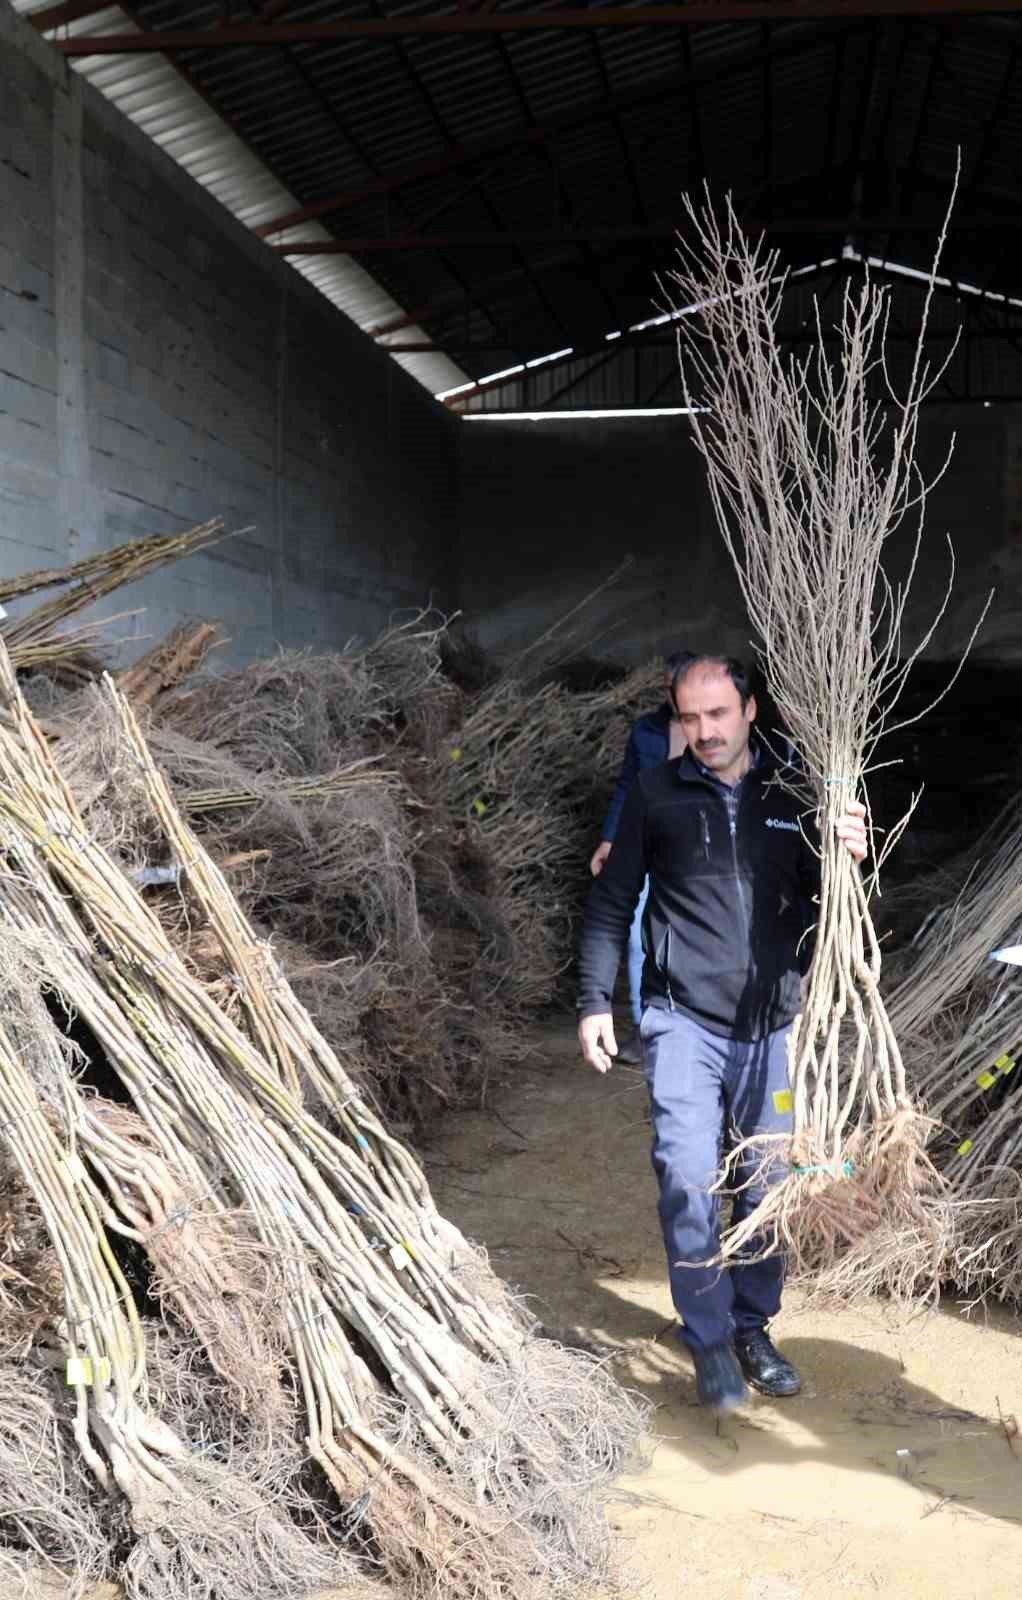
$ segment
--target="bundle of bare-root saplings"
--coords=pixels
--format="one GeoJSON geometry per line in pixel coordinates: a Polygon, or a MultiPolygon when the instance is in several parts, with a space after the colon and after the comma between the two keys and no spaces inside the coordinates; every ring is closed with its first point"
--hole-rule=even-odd
{"type": "MultiPolygon", "coordinates": [[[[34,718],[6,650],[0,652],[0,1203],[0,1569],[7,1593],[27,1592],[58,1574],[69,1597],[112,1575],[132,1600],[260,1600],[385,1587],[396,1593],[479,1597],[587,1592],[606,1578],[608,1543],[599,1495],[641,1429],[642,1411],[592,1358],[542,1340],[481,1255],[437,1212],[418,1161],[379,1108],[417,1115],[422,1082],[442,1103],[480,1019],[468,1015],[457,1055],[450,1054],[451,1011],[473,1011],[469,983],[440,985],[433,943],[444,917],[464,916],[497,980],[504,971],[492,928],[507,908],[484,915],[488,865],[473,883],[475,841],[450,777],[465,707],[439,669],[437,635],[426,628],[397,630],[362,652],[269,662],[196,690],[179,680],[210,643],[191,634],[166,641],[124,681],[150,719],[147,737],[127,695],[59,640],[48,657],[46,619],[34,630],[34,718]],[[381,1082],[367,1013],[382,1014],[379,1051],[406,1064],[381,1082]],[[50,692],[37,675],[57,661],[64,693],[50,692]],[[318,1004],[317,1021],[288,977],[289,969],[318,1004]]],[[[494,1004],[497,1025],[517,1014],[494,1004]]]]}
{"type": "Polygon", "coordinates": [[[931,1153],[945,1185],[945,1202],[952,1213],[954,1246],[944,1274],[970,1301],[993,1297],[1022,1305],[1022,968],[1022,807],[1017,795],[976,843],[949,864],[895,896],[907,902],[901,920],[913,917],[917,932],[892,964],[888,1000],[892,1022],[904,1044],[914,1092],[932,1121],[931,1153]]]}

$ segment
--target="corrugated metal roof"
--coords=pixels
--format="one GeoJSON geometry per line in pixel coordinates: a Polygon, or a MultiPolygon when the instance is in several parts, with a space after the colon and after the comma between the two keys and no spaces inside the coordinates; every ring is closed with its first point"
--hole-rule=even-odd
{"type": "MultiPolygon", "coordinates": [[[[670,265],[673,244],[663,231],[681,214],[680,193],[707,180],[753,218],[803,220],[807,227],[775,235],[784,263],[796,268],[839,253],[855,215],[929,222],[943,211],[958,147],[964,155],[963,206],[974,216],[1014,217],[1015,233],[958,232],[949,251],[955,274],[1004,289],[1018,287],[1017,250],[1022,230],[1022,30],[1017,17],[889,16],[714,23],[676,28],[425,36],[281,43],[276,49],[206,47],[181,53],[181,66],[230,126],[193,117],[177,74],[158,57],[86,63],[86,70],[252,227],[272,221],[299,205],[334,201],[320,219],[275,239],[362,241],[353,257],[310,257],[300,268],[365,328],[393,328],[392,343],[432,343],[450,356],[400,356],[433,389],[444,390],[554,349],[598,349],[605,333],[646,320],[657,302],[657,272],[670,265]]],[[[642,396],[670,377],[654,350],[580,362],[578,392],[642,396]]],[[[437,0],[291,0],[278,25],[340,18],[435,13],[437,0]]],[[[146,29],[214,29],[226,16],[221,0],[123,0],[146,29]]],[[[932,231],[874,232],[864,246],[920,268],[931,259],[932,231]]],[[[573,375],[558,367],[519,385],[553,400],[573,375]]],[[[499,0],[501,11],[555,9],[561,0],[499,0]]],[[[102,32],[114,11],[79,27],[102,32]]],[[[994,355],[973,342],[974,363],[994,355]]]]}
{"type": "MultiPolygon", "coordinates": [[[[252,229],[297,207],[299,203],[252,150],[161,54],[96,57],[73,61],[74,66],[96,88],[244,224],[252,229]]],[[[289,258],[290,264],[363,330],[403,315],[405,310],[367,270],[350,255],[289,258]]],[[[465,380],[463,370],[445,355],[394,355],[393,359],[433,394],[465,380]]],[[[134,22],[116,5],[59,31],[61,36],[138,31],[134,22]]],[[[275,240],[282,243],[330,239],[328,231],[316,222],[276,234],[275,240]]],[[[22,15],[38,8],[38,0],[11,0],[22,15]]],[[[428,342],[428,336],[414,325],[405,331],[405,339],[428,342]]],[[[266,74],[260,71],[259,98],[267,94],[266,74]]],[[[260,67],[272,67],[273,53],[262,53],[260,67]]],[[[278,107],[283,118],[290,114],[286,98],[278,107]]]]}

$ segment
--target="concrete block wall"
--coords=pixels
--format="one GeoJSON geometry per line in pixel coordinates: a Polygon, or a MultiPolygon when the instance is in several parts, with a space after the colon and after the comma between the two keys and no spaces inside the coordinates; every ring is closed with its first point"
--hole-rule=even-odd
{"type": "MultiPolygon", "coordinates": [[[[593,655],[638,662],[669,648],[717,649],[747,655],[751,636],[743,603],[709,503],[704,469],[684,417],[655,419],[463,422],[460,438],[462,499],[461,604],[483,644],[501,653],[519,649],[562,617],[627,557],[632,563],[619,582],[587,608],[575,631],[580,647],[591,641],[593,655]]],[[[950,467],[928,500],[922,554],[904,630],[909,649],[918,641],[944,599],[951,572],[947,539],[954,545],[956,564],[951,602],[926,652],[931,659],[956,659],[963,651],[990,589],[996,592],[974,649],[978,660],[1022,660],[1022,406],[928,407],[920,429],[919,462],[930,476],[938,472],[952,435],[956,441],[950,467]]],[[[890,564],[895,578],[905,572],[911,528],[905,526],[891,543],[890,564]]]]}
{"type": "Polygon", "coordinates": [[[674,647],[739,649],[749,633],[736,582],[716,535],[702,467],[682,418],[602,420],[463,422],[461,434],[462,528],[461,603],[483,645],[501,652],[518,649],[556,622],[627,560],[632,564],[614,586],[587,607],[575,626],[579,648],[618,660],[637,661],[674,647]]]}
{"type": "Polygon", "coordinates": [[[179,530],[218,514],[242,535],[117,594],[104,613],[145,607],[144,616],[119,624],[128,655],[184,617],[221,616],[231,637],[229,656],[242,661],[281,645],[327,645],[374,633],[396,611],[429,602],[452,606],[456,581],[456,423],[349,321],[263,246],[81,79],[0,0],[0,577],[70,560],[141,534],[179,530]]]}
{"type": "MultiPolygon", "coordinates": [[[[703,469],[683,419],[526,423],[460,421],[448,415],[291,269],[278,260],[88,86],[0,0],[0,577],[65,561],[143,533],[179,529],[218,514],[244,532],[218,548],[154,576],[107,603],[103,614],[144,606],[144,615],[118,625],[137,648],[184,617],[215,615],[228,625],[233,659],[249,658],[281,645],[336,644],[374,632],[394,611],[428,601],[461,606],[485,644],[502,651],[528,643],[631,556],[626,576],[586,614],[576,639],[601,654],[636,660],[678,643],[745,650],[749,625],[708,504],[703,469]]],[[[986,590],[998,590],[977,649],[989,658],[1018,659],[1022,644],[1022,407],[931,409],[922,428],[922,457],[936,466],[951,430],[959,432],[956,458],[930,504],[926,549],[909,626],[917,632],[941,596],[947,572],[944,532],[952,534],[960,561],[954,598],[929,653],[950,658],[962,647],[986,590]]]]}

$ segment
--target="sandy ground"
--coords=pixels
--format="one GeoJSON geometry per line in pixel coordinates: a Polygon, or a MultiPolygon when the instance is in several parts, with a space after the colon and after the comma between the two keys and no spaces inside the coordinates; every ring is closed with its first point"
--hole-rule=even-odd
{"type": "Polygon", "coordinates": [[[1013,1438],[1013,1416],[1022,1421],[1022,1321],[1001,1313],[966,1321],[954,1304],[899,1328],[884,1308],[807,1310],[791,1294],[774,1331],[805,1377],[803,1395],[780,1403],[760,1399],[719,1425],[696,1405],[691,1368],[674,1339],[648,1152],[644,1091],[638,1069],[618,1068],[604,1080],[577,1062],[572,1031],[566,1028],[543,1034],[540,1053],[486,1113],[454,1120],[428,1158],[440,1208],[489,1250],[496,1269],[530,1295],[536,1312],[551,1331],[612,1352],[620,1378],[645,1392],[656,1405],[651,1464],[623,1482],[611,1511],[633,1591],[662,1600],[803,1600],[829,1592],[848,1600],[885,1593],[900,1600],[1008,1600],[1022,1585],[1022,1438],[1013,1438]]]}

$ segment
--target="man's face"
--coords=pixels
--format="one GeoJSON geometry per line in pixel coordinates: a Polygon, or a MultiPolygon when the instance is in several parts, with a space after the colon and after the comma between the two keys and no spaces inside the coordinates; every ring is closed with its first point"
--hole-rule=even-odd
{"type": "Polygon", "coordinates": [[[696,667],[689,670],[679,682],[675,695],[678,717],[690,748],[701,763],[715,773],[725,774],[741,763],[749,744],[750,729],[756,713],[755,699],[750,696],[743,710],[739,694],[727,673],[715,667],[696,667]]]}

